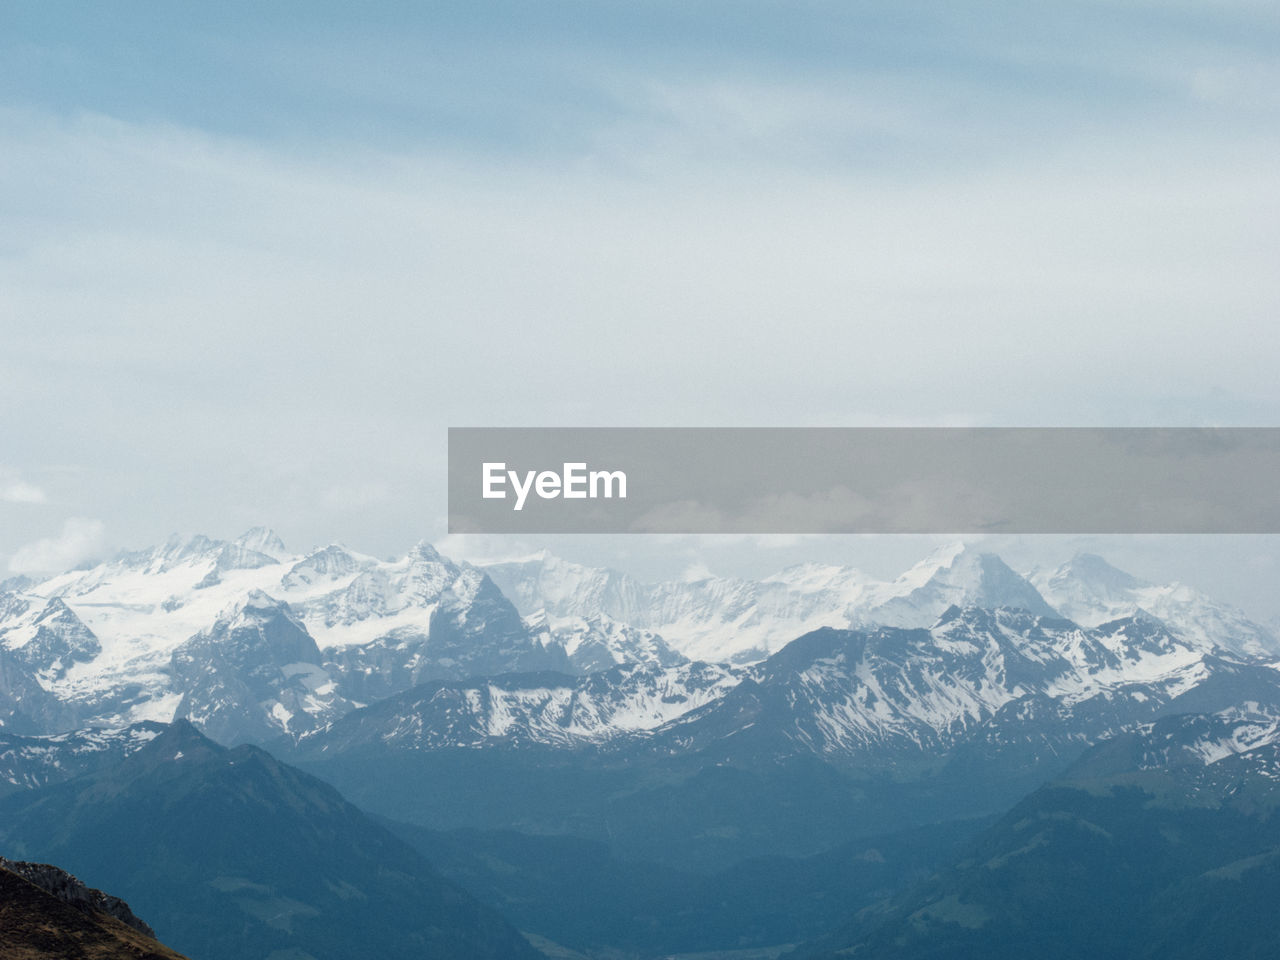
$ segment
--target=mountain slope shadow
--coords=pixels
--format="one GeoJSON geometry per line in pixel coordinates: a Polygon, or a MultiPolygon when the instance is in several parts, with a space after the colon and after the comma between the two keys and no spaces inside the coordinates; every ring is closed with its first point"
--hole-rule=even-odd
{"type": "Polygon", "coordinates": [[[203,960],[249,960],[260,957],[325,960],[422,955],[458,958],[534,958],[539,955],[499,916],[439,876],[421,856],[341,797],[333,788],[248,745],[228,750],[203,737],[191,724],[180,721],[117,766],[39,791],[9,796],[0,801],[0,837],[12,855],[58,862],[126,897],[168,943],[203,960]]]}
{"type": "Polygon", "coordinates": [[[948,868],[900,896],[856,914],[835,934],[795,951],[795,960],[828,960],[848,956],[877,960],[998,960],[1027,957],[1065,960],[1085,956],[1103,960],[1208,960],[1220,957],[1263,959],[1280,955],[1280,932],[1272,920],[1280,882],[1280,741],[1248,745],[1261,729],[1274,738],[1277,727],[1271,719],[1187,715],[1170,717],[1095,747],[1062,778],[1033,792],[1001,819],[948,868]]]}

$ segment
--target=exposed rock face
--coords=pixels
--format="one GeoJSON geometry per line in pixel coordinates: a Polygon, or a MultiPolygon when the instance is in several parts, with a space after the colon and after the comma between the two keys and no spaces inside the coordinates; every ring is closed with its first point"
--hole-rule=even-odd
{"type": "Polygon", "coordinates": [[[31,669],[12,652],[0,648],[0,727],[9,733],[32,734],[48,731],[62,731],[73,729],[78,723],[77,710],[73,707],[60,701],[43,687],[31,669]]]}
{"type": "Polygon", "coordinates": [[[170,663],[175,685],[184,693],[175,715],[195,721],[221,742],[236,743],[245,740],[267,740],[282,733],[299,733],[350,709],[335,692],[335,685],[321,665],[321,653],[310,635],[288,606],[257,590],[239,605],[221,615],[212,628],[187,640],[174,651],[170,663]]]}
{"type": "Polygon", "coordinates": [[[54,679],[61,679],[75,663],[92,661],[102,650],[98,639],[65,603],[61,598],[54,597],[46,606],[35,622],[35,632],[33,638],[15,652],[16,656],[28,664],[31,669],[54,679]]]}
{"type": "Polygon", "coordinates": [[[155,938],[155,932],[149,925],[135,915],[125,901],[97,889],[89,887],[74,876],[55,866],[46,864],[9,860],[0,856],[0,867],[23,878],[61,901],[85,913],[100,913],[111,916],[148,937],[155,938]]]}

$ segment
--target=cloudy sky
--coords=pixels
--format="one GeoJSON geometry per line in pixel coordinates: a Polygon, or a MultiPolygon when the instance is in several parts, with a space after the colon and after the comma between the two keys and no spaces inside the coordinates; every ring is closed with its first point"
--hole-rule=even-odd
{"type": "MultiPolygon", "coordinates": [[[[14,0],[0,11],[0,569],[38,569],[187,531],[226,537],[265,521],[299,549],[336,539],[380,555],[444,533],[445,429],[451,425],[1274,425],[1280,422],[1280,279],[1280,10],[1273,2],[849,3],[819,2],[101,3],[14,0]]],[[[1260,541],[1187,547],[1181,560],[1211,579],[1223,554],[1276,574],[1273,546],[1260,541]]]]}

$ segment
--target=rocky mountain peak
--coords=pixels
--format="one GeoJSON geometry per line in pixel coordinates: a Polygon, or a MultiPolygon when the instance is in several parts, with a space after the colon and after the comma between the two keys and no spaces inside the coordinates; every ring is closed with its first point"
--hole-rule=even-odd
{"type": "Polygon", "coordinates": [[[441,563],[446,561],[442,556],[429,541],[421,540],[410,550],[409,555],[411,560],[427,563],[441,563]]]}

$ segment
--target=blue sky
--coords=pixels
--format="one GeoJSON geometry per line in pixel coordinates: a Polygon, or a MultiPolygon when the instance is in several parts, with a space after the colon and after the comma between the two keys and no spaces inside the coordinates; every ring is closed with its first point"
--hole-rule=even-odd
{"type": "Polygon", "coordinates": [[[775,96],[822,94],[807,118],[812,143],[772,144],[765,154],[813,153],[809,159],[851,168],[884,160],[897,167],[923,140],[950,149],[945,163],[1034,149],[1036,137],[1063,138],[1093,129],[1120,133],[1132,124],[1250,135],[1274,113],[1276,95],[1265,92],[1275,66],[1277,15],[1266,3],[899,3],[324,3],[7,3],[1,78],[7,104],[68,117],[90,112],[137,124],[171,124],[278,147],[320,152],[370,148],[474,151],[520,160],[581,158],[609,128],[676,122],[654,89],[675,91],[714,85],[775,96]]]}
{"type": "Polygon", "coordinates": [[[449,425],[1276,424],[1279,412],[1276,253],[1280,246],[1280,12],[1270,3],[364,3],[12,3],[0,10],[0,378],[0,567],[37,541],[64,542],[63,558],[153,541],[176,529],[224,535],[267,521],[300,548],[334,539],[381,554],[443,532],[444,429],[449,425]]]}

